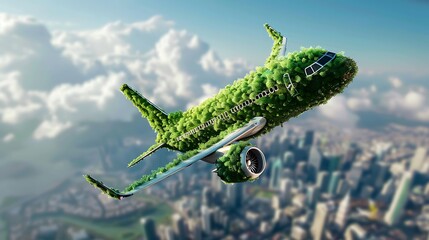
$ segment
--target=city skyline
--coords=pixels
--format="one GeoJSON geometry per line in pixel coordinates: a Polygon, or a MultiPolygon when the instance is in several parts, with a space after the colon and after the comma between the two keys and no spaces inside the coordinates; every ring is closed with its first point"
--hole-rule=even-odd
{"type": "MultiPolygon", "coordinates": [[[[305,2],[275,1],[248,4],[245,0],[208,2],[194,1],[90,1],[56,2],[49,0],[35,2],[0,0],[0,151],[2,157],[0,167],[0,240],[16,230],[54,232],[79,239],[92,238],[98,222],[118,214],[129,220],[126,230],[117,224],[109,225],[111,232],[129,233],[136,238],[144,235],[144,224],[152,232],[152,224],[131,212],[153,210],[152,219],[158,232],[174,237],[178,229],[169,222],[175,213],[186,219],[187,230],[196,236],[212,231],[216,237],[250,230],[264,237],[279,231],[297,239],[311,238],[314,211],[319,202],[333,206],[326,221],[332,224],[337,217],[337,208],[347,192],[351,191],[350,213],[352,221],[339,231],[337,224],[326,225],[331,236],[367,236],[372,233],[403,237],[412,230],[426,228],[428,187],[401,182],[404,171],[413,169],[413,179],[424,184],[429,168],[427,155],[429,147],[429,69],[425,66],[429,59],[425,50],[429,41],[427,12],[429,7],[428,1],[419,0],[319,2],[315,0],[305,2]],[[216,178],[205,179],[198,183],[199,178],[176,177],[179,184],[168,184],[152,191],[143,192],[133,208],[125,208],[126,204],[113,207],[108,199],[99,198],[95,190],[69,180],[88,172],[109,176],[105,183],[115,185],[115,179],[131,180],[119,173],[128,171],[126,164],[153,143],[155,136],[149,125],[122,96],[119,87],[124,83],[129,84],[167,112],[187,109],[198,104],[264,62],[271,50],[272,42],[263,28],[264,23],[270,24],[288,38],[287,53],[298,51],[301,47],[320,46],[334,52],[341,52],[357,61],[359,73],[347,90],[327,103],[293,119],[266,137],[255,139],[255,145],[266,151],[269,167],[256,186],[245,187],[244,194],[253,200],[240,208],[245,213],[237,213],[228,209],[234,201],[224,202],[218,199],[235,193],[216,178]],[[384,219],[390,207],[389,219],[407,219],[397,232],[391,232],[384,219]],[[49,214],[48,210],[65,211],[59,219],[32,219],[49,214]],[[187,209],[192,204],[206,208],[192,210],[190,217],[179,208],[187,209]],[[89,228],[76,227],[76,213],[83,214],[80,219],[89,228]],[[206,220],[204,225],[198,224],[203,211],[206,220]],[[50,192],[62,185],[67,186],[64,191],[50,192]],[[230,220],[236,229],[224,230],[230,220]],[[359,198],[372,200],[371,204],[358,202],[359,198]],[[162,202],[163,211],[152,204],[162,202]],[[271,222],[277,222],[279,227],[270,229],[271,222]],[[18,223],[15,228],[10,228],[14,219],[18,223]],[[82,189],[88,190],[81,195],[75,194],[82,189]],[[34,209],[44,206],[42,214],[34,209]],[[400,184],[404,192],[396,194],[400,184]],[[243,225],[243,216],[250,221],[243,225]],[[197,204],[204,199],[208,204],[197,204]],[[188,195],[185,200],[176,199],[188,195]]],[[[176,153],[165,151],[151,157],[132,170],[132,176],[136,178],[165,163],[165,159],[175,158],[176,153]]],[[[185,170],[192,176],[205,166],[198,163],[196,170],[185,170]]]]}

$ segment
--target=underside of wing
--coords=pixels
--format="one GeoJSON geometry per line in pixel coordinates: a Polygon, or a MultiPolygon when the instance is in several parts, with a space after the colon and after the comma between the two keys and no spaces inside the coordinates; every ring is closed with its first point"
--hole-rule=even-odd
{"type": "Polygon", "coordinates": [[[265,119],[260,117],[251,120],[249,123],[235,131],[205,150],[192,150],[180,155],[165,166],[152,171],[150,175],[145,175],[140,179],[131,184],[122,191],[107,186],[102,182],[97,180],[88,175],[84,175],[87,181],[94,186],[99,189],[104,193],[116,199],[120,199],[131,196],[136,192],[157,183],[182,170],[199,160],[203,159],[214,153],[219,149],[239,139],[255,133],[261,129],[265,123],[265,119]]]}

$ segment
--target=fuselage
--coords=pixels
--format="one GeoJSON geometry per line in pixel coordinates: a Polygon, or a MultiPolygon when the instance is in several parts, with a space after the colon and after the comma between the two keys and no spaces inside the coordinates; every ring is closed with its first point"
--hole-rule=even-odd
{"type": "Polygon", "coordinates": [[[228,85],[213,97],[206,100],[198,106],[192,108],[183,113],[177,112],[169,115],[169,125],[163,132],[158,134],[157,142],[165,142],[173,148],[182,151],[205,148],[207,144],[214,142],[247,123],[254,117],[264,117],[267,121],[264,129],[258,135],[268,132],[275,127],[300,114],[314,107],[327,102],[330,98],[339,93],[350,83],[357,71],[356,63],[351,59],[338,53],[333,60],[313,75],[307,76],[304,69],[319,59],[327,51],[319,48],[309,48],[270,61],[262,67],[258,67],[243,78],[239,79],[228,85]]]}

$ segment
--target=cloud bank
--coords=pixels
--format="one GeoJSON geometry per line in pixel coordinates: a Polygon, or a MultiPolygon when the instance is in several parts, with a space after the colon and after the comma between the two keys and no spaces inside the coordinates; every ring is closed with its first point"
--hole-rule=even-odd
{"type": "MultiPolygon", "coordinates": [[[[31,17],[0,14],[0,100],[0,123],[10,125],[17,124],[30,118],[39,120],[39,125],[34,129],[33,138],[38,139],[53,138],[82,121],[128,120],[137,111],[126,101],[118,89],[124,82],[137,89],[148,98],[168,111],[180,109],[185,111],[185,106],[194,105],[212,95],[232,78],[236,78],[246,73],[250,68],[247,63],[241,60],[221,59],[208,44],[195,35],[174,27],[174,22],[166,20],[160,16],[155,16],[145,21],[129,23],[115,22],[109,23],[97,29],[81,31],[50,31],[46,25],[31,17]]],[[[14,138],[8,137],[4,139],[10,142],[14,138]]]]}
{"type": "MultiPolygon", "coordinates": [[[[174,22],[167,20],[160,16],[154,16],[144,21],[125,23],[119,21],[108,23],[100,28],[82,31],[51,31],[45,24],[32,17],[0,14],[0,85],[0,125],[16,125],[30,118],[39,121],[33,132],[33,139],[54,138],[63,132],[74,127],[83,121],[129,120],[137,111],[122,95],[118,89],[122,83],[126,83],[135,88],[166,111],[184,110],[199,103],[208,97],[213,96],[221,88],[247,73],[253,67],[241,59],[225,59],[217,55],[208,43],[188,31],[176,28],[174,22]]],[[[362,73],[354,81],[362,83],[347,89],[343,95],[333,98],[326,105],[316,108],[316,113],[322,118],[344,126],[353,127],[359,120],[359,111],[375,111],[420,121],[429,122],[429,102],[426,87],[419,84],[409,84],[406,79],[396,76],[382,76],[362,73]],[[377,81],[360,81],[366,77],[377,81]]],[[[13,141],[15,136],[13,132],[3,138],[4,142],[13,141]]]]}

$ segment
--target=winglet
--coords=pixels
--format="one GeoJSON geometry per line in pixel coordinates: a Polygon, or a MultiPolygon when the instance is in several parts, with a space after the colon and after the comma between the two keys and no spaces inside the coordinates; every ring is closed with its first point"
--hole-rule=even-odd
{"type": "Polygon", "coordinates": [[[93,178],[89,175],[83,175],[88,183],[99,189],[104,193],[115,199],[121,200],[126,197],[132,196],[134,194],[120,193],[119,190],[108,187],[107,186],[103,184],[104,183],[93,178]]]}
{"type": "Polygon", "coordinates": [[[284,54],[286,46],[285,47],[286,42],[286,38],[282,36],[282,34],[271,27],[269,24],[265,23],[264,26],[266,29],[269,35],[273,40],[274,41],[271,53],[269,57],[267,59],[265,63],[266,64],[270,62],[272,60],[277,58],[279,54],[284,54]],[[282,48],[284,49],[282,52],[282,48]]]}

